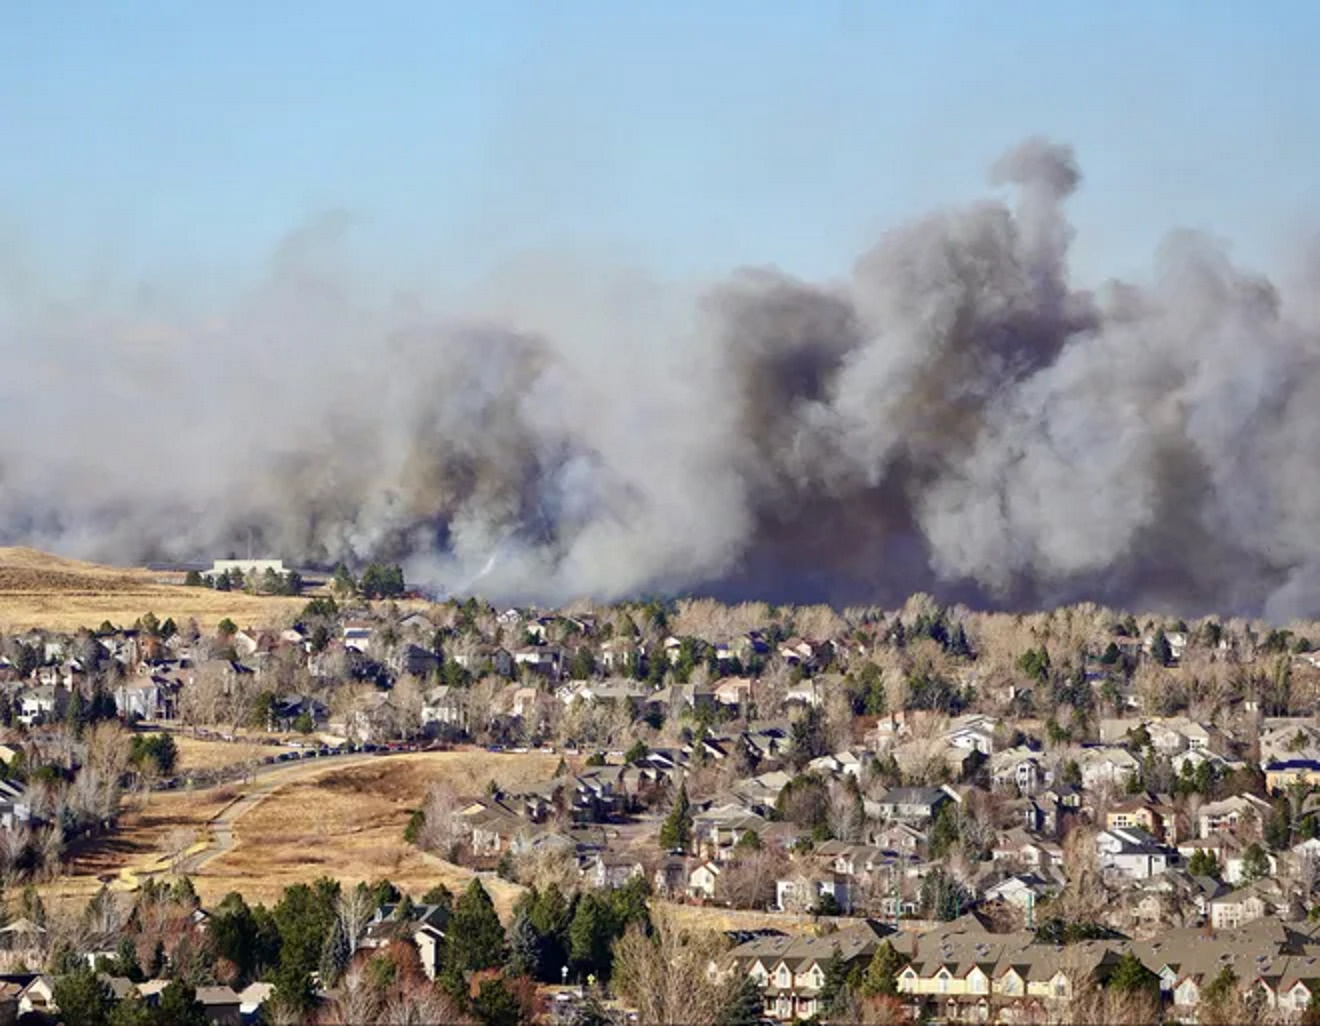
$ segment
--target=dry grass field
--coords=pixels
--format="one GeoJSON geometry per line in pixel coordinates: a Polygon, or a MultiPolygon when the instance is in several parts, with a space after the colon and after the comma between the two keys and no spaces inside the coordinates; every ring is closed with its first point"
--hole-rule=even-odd
{"type": "Polygon", "coordinates": [[[99,886],[101,881],[115,878],[125,871],[137,872],[146,869],[168,855],[177,838],[187,833],[201,839],[206,833],[208,823],[237,798],[238,788],[221,787],[188,794],[183,792],[151,794],[139,808],[127,813],[121,820],[121,827],[112,834],[80,849],[71,862],[69,875],[49,888],[57,895],[69,894],[89,897],[99,886]]]}
{"type": "Polygon", "coordinates": [[[811,916],[791,913],[745,910],[662,902],[663,907],[680,927],[690,930],[703,931],[720,931],[774,929],[790,934],[806,934],[815,935],[825,931],[825,922],[811,916]]]}
{"type": "MultiPolygon", "coordinates": [[[[408,754],[295,765],[260,776],[255,783],[191,793],[153,795],[145,807],[124,817],[119,831],[79,854],[66,878],[43,889],[54,902],[86,902],[104,880],[116,880],[115,887],[129,889],[144,874],[169,872],[169,856],[185,847],[199,864],[189,873],[204,902],[214,902],[236,889],[252,901],[276,902],[285,886],[327,874],[348,883],[387,878],[417,896],[438,882],[460,888],[472,874],[417,850],[402,839],[411,810],[420,806],[431,783],[444,778],[460,793],[482,793],[491,779],[505,786],[549,777],[559,757],[534,753],[516,755],[469,751],[408,754]]],[[[485,879],[500,914],[508,914],[520,889],[497,879],[485,879]]]]}
{"type": "Polygon", "coordinates": [[[278,754],[283,749],[255,742],[228,742],[195,738],[184,731],[173,731],[173,735],[178,751],[178,773],[185,774],[220,769],[262,759],[273,754],[278,754]]]}
{"type": "Polygon", "coordinates": [[[294,598],[263,597],[182,586],[183,575],[103,566],[63,558],[25,548],[0,548],[0,632],[37,628],[64,630],[98,626],[107,620],[116,625],[128,625],[149,610],[162,619],[170,617],[181,623],[194,617],[205,631],[227,616],[241,625],[279,624],[302,608],[306,601],[294,598]]]}
{"type": "Polygon", "coordinates": [[[332,769],[280,786],[239,818],[233,825],[234,847],[207,862],[193,879],[204,897],[237,889],[263,900],[274,900],[286,885],[326,874],[348,881],[388,878],[410,893],[419,894],[437,882],[460,883],[468,876],[404,843],[402,835],[411,810],[420,806],[431,783],[443,777],[461,793],[482,793],[491,778],[504,785],[550,777],[558,757],[529,754],[516,756],[477,752],[425,753],[374,760],[340,770],[332,769]]]}

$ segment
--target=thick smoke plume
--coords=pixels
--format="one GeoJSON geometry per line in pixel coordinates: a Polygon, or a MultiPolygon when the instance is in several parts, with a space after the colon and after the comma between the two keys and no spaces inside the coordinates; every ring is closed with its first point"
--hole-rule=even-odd
{"type": "Polygon", "coordinates": [[[422,302],[363,303],[326,258],[342,225],[327,221],[290,238],[276,255],[265,283],[222,317],[192,321],[150,295],[116,315],[39,303],[19,260],[0,263],[0,330],[8,365],[0,389],[0,538],[101,559],[206,558],[248,546],[304,563],[391,557],[434,588],[541,601],[685,591],[786,600],[889,601],[916,590],[1003,608],[1087,598],[1127,605],[1288,616],[1320,613],[1320,480],[1320,338],[1313,306],[1291,310],[1271,283],[1235,268],[1215,244],[1190,234],[1169,238],[1150,284],[1111,284],[1094,296],[1069,286],[1066,201],[1081,179],[1070,149],[1033,139],[998,160],[991,180],[1014,197],[933,214],[884,235],[842,284],[818,285],[762,269],[739,272],[687,305],[636,278],[595,291],[548,261],[472,315],[434,316],[422,302]]]}

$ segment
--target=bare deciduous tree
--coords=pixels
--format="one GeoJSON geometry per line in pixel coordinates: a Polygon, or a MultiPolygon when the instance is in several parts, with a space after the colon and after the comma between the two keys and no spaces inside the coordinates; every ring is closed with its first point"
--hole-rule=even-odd
{"type": "Polygon", "coordinates": [[[448,782],[438,781],[428,791],[423,808],[423,823],[418,838],[419,846],[444,858],[450,858],[458,846],[470,838],[470,831],[465,820],[457,815],[460,805],[459,797],[448,782]]]}
{"type": "Polygon", "coordinates": [[[356,954],[362,936],[376,909],[376,903],[370,891],[364,886],[341,889],[336,905],[336,914],[348,944],[350,956],[356,954]]]}
{"type": "Polygon", "coordinates": [[[184,827],[175,827],[166,833],[162,840],[162,849],[170,861],[172,872],[177,872],[187,851],[197,841],[197,831],[184,827]]]}
{"type": "Polygon", "coordinates": [[[424,703],[424,693],[422,684],[415,676],[405,675],[398,680],[391,692],[391,700],[400,713],[400,726],[406,735],[411,735],[420,728],[422,707],[424,703]]]}
{"type": "Polygon", "coordinates": [[[726,865],[719,879],[719,885],[723,898],[736,908],[765,909],[773,903],[775,896],[775,882],[786,870],[787,860],[781,853],[768,849],[741,852],[739,857],[726,865]]]}
{"type": "Polygon", "coordinates": [[[726,939],[714,932],[689,932],[680,929],[669,914],[663,912],[654,917],[654,932],[649,938],[637,925],[632,926],[614,946],[614,988],[637,1012],[639,1021],[645,1023],[682,1023],[688,1026],[714,1026],[730,1000],[738,981],[732,974],[711,973],[711,967],[718,964],[727,947],[726,939]]]}

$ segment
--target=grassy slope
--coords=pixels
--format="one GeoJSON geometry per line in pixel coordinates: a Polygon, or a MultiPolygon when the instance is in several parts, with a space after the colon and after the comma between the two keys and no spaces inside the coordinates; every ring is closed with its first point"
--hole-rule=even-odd
{"type": "MultiPolygon", "coordinates": [[[[42,889],[51,899],[84,902],[94,894],[101,879],[118,877],[118,887],[128,886],[144,872],[162,872],[171,837],[182,831],[194,833],[201,843],[211,837],[210,823],[237,797],[256,787],[270,791],[233,823],[234,847],[208,860],[192,878],[204,901],[216,902],[231,890],[239,890],[252,901],[276,901],[284,887],[328,874],[347,882],[385,878],[418,895],[437,882],[460,887],[471,874],[420,852],[403,841],[402,834],[411,810],[420,806],[433,780],[446,779],[461,793],[482,793],[490,779],[504,785],[548,778],[558,761],[558,756],[458,751],[413,754],[322,764],[299,764],[258,778],[257,783],[193,793],[153,795],[144,809],[126,814],[117,833],[82,852],[75,861],[70,876],[42,889]]],[[[486,882],[502,914],[509,912],[518,889],[494,879],[486,882]]]]}
{"type": "Polygon", "coordinates": [[[243,626],[279,623],[301,608],[305,599],[262,597],[182,587],[182,574],[159,573],[141,569],[123,569],[66,559],[24,548],[0,548],[0,631],[9,632],[32,628],[63,630],[99,626],[105,619],[117,625],[128,625],[147,611],[182,622],[194,617],[204,629],[211,629],[226,616],[243,626]]]}

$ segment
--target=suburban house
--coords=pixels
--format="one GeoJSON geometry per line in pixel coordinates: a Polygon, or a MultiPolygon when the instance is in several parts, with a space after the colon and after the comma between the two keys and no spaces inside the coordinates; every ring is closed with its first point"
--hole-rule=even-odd
{"type": "Polygon", "coordinates": [[[1204,837],[1216,833],[1225,833],[1236,836],[1244,829],[1258,830],[1273,810],[1270,803],[1252,794],[1239,794],[1219,801],[1207,803],[1200,808],[1197,820],[1200,834],[1204,837]]]}
{"type": "Polygon", "coordinates": [[[895,939],[894,947],[911,959],[897,976],[898,992],[918,1020],[937,1017],[946,1022],[988,1022],[996,1019],[1001,1006],[1014,1005],[1013,1021],[1053,1021],[1084,981],[1100,977],[1122,957],[1114,947],[1103,942],[1088,941],[1064,947],[1036,942],[1031,931],[992,935],[973,916],[966,915],[917,940],[906,934],[895,939]]]}
{"type": "Polygon", "coordinates": [[[427,692],[424,697],[420,717],[421,723],[424,729],[434,727],[451,727],[459,730],[466,726],[465,691],[446,685],[440,685],[427,692]]]}
{"type": "Polygon", "coordinates": [[[1113,746],[1085,746],[1077,753],[1076,759],[1081,775],[1083,788],[1090,790],[1107,785],[1122,788],[1140,772],[1140,764],[1134,756],[1124,748],[1113,746]]]}
{"type": "Polygon", "coordinates": [[[524,668],[531,672],[551,677],[558,677],[562,664],[562,652],[559,648],[551,646],[526,646],[515,651],[512,656],[515,667],[524,668]]]}
{"type": "Polygon", "coordinates": [[[1142,879],[1161,873],[1179,861],[1178,851],[1165,845],[1147,832],[1138,828],[1110,828],[1098,833],[1095,838],[1096,855],[1100,868],[1131,879],[1142,879]]]}
{"type": "Polygon", "coordinates": [[[1059,890],[1058,885],[1050,882],[1033,873],[1020,873],[1006,878],[984,890],[983,895],[986,901],[999,901],[1024,911],[1033,911],[1040,901],[1059,890]]]}
{"type": "Polygon", "coordinates": [[[1029,748],[1019,746],[998,751],[990,755],[989,766],[992,783],[996,788],[1007,788],[1014,785],[1024,795],[1032,794],[1040,787],[1048,783],[1048,775],[1041,761],[1040,753],[1029,748]]]}
{"type": "MultiPolygon", "coordinates": [[[[874,802],[874,815],[887,820],[920,823],[933,819],[942,807],[955,798],[947,788],[913,787],[899,787],[890,789],[874,802]]],[[[868,807],[867,812],[872,814],[872,809],[868,807]]]]}
{"type": "Polygon", "coordinates": [[[433,675],[439,667],[440,659],[434,652],[415,644],[405,644],[398,647],[390,656],[388,664],[393,672],[399,675],[409,675],[422,678],[427,678],[433,675]]]}
{"type": "Polygon", "coordinates": [[[1267,788],[1271,790],[1282,790],[1297,784],[1308,786],[1320,783],[1320,758],[1292,758],[1274,760],[1264,763],[1264,770],[1267,788]]]}
{"type": "Polygon", "coordinates": [[[635,877],[645,876],[645,868],[641,862],[634,858],[604,852],[588,853],[579,869],[579,874],[587,886],[596,889],[614,889],[622,886],[635,877]]]}
{"type": "Polygon", "coordinates": [[[471,673],[478,674],[488,671],[498,676],[512,678],[515,672],[515,659],[505,648],[497,646],[478,646],[471,650],[456,652],[450,657],[454,663],[471,673]]]}
{"type": "Polygon", "coordinates": [[[365,654],[369,649],[373,635],[373,627],[369,622],[361,621],[351,621],[343,627],[342,640],[343,647],[365,654]]]}
{"type": "Polygon", "coordinates": [[[1272,879],[1258,880],[1209,901],[1210,923],[1216,929],[1234,930],[1251,921],[1274,916],[1282,919],[1300,918],[1302,911],[1300,904],[1281,884],[1272,879]]]}
{"type": "Polygon", "coordinates": [[[717,895],[719,878],[724,870],[718,862],[708,860],[701,863],[692,869],[688,877],[687,888],[690,896],[709,901],[715,900],[717,895]]]}
{"type": "Polygon", "coordinates": [[[15,718],[26,726],[31,726],[39,722],[49,722],[63,717],[70,697],[70,690],[61,684],[51,684],[28,688],[21,692],[18,699],[18,712],[15,718]]]}
{"type": "Polygon", "coordinates": [[[731,970],[751,977],[762,990],[765,1016],[787,1022],[810,1018],[823,1012],[819,999],[828,965],[835,960],[846,968],[865,967],[893,931],[875,920],[861,920],[826,936],[788,936],[774,932],[756,936],[733,948],[726,957],[731,970]]]}
{"type": "Polygon", "coordinates": [[[322,728],[329,721],[330,711],[325,704],[316,699],[306,695],[288,695],[276,699],[272,711],[272,722],[274,729],[289,731],[296,729],[300,723],[304,725],[310,724],[313,730],[322,728]]]}
{"type": "Polygon", "coordinates": [[[974,750],[987,757],[992,756],[995,751],[995,729],[998,725],[998,721],[991,717],[979,715],[962,716],[952,723],[945,735],[945,740],[954,747],[974,750]]]}
{"type": "Polygon", "coordinates": [[[1174,843],[1178,840],[1175,810],[1171,807],[1153,802],[1146,798],[1135,798],[1111,806],[1106,812],[1105,827],[1119,829],[1140,828],[1159,840],[1174,843]]]}
{"type": "Polygon", "coordinates": [[[166,678],[153,676],[149,678],[132,680],[116,687],[113,692],[118,714],[126,719],[139,719],[155,721],[170,721],[176,716],[178,684],[166,678]]]}
{"type": "Polygon", "coordinates": [[[783,911],[797,911],[817,909],[826,898],[831,899],[835,908],[845,914],[852,906],[847,878],[837,873],[810,874],[803,873],[776,881],[776,907],[783,911]]]}
{"type": "Polygon", "coordinates": [[[601,644],[599,651],[599,662],[604,669],[612,673],[622,673],[630,668],[640,657],[640,650],[637,640],[625,638],[613,638],[601,644]]]}
{"type": "Polygon", "coordinates": [[[29,822],[31,818],[31,810],[24,785],[18,782],[9,780],[0,780],[0,829],[11,830],[20,825],[29,822]]]}

